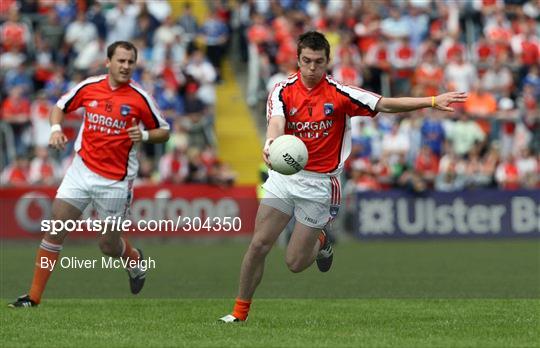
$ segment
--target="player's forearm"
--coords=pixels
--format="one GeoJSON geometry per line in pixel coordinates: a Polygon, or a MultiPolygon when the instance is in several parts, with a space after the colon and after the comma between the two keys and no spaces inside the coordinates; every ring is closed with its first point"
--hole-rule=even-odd
{"type": "Polygon", "coordinates": [[[274,139],[278,137],[279,136],[284,134],[285,121],[285,117],[272,117],[269,122],[268,125],[266,135],[266,139],[274,139]]]}
{"type": "Polygon", "coordinates": [[[64,119],[64,117],[65,113],[57,106],[54,106],[49,118],[51,127],[53,125],[61,125],[64,119]]]}
{"type": "Polygon", "coordinates": [[[169,138],[169,130],[161,128],[156,128],[158,129],[153,129],[148,131],[148,139],[146,142],[155,144],[160,143],[162,143],[166,142],[169,138]]]}
{"type": "Polygon", "coordinates": [[[382,97],[377,104],[375,110],[381,112],[393,113],[400,112],[404,112],[416,110],[432,106],[432,97],[421,97],[417,98],[411,97],[394,98],[390,98],[382,97]]]}

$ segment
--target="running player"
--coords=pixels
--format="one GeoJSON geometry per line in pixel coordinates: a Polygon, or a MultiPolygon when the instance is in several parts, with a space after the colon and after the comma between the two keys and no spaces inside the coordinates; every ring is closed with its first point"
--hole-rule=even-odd
{"type": "MultiPolygon", "coordinates": [[[[91,201],[103,222],[108,217],[127,218],[132,197],[132,188],[138,165],[136,157],[137,143],[141,142],[160,143],[167,141],[169,134],[169,126],[162,116],[151,96],[131,80],[137,58],[137,50],[131,42],[119,41],[110,45],[107,49],[107,62],[108,74],[87,78],[59,99],[50,116],[51,130],[49,145],[57,150],[63,150],[68,140],[62,130],[64,115],[81,107],[85,109],[84,121],[75,143],[76,154],[58,190],[52,208],[52,219],[65,221],[78,219],[91,201]],[[140,122],[144,126],[144,130],[139,127],[140,122]]],[[[62,231],[55,234],[49,232],[45,234],[37,252],[35,270],[29,293],[18,298],[10,307],[33,307],[39,304],[47,282],[61,251],[67,232],[62,231]]],[[[104,255],[115,257],[120,257],[127,261],[143,259],[142,250],[133,248],[127,239],[121,236],[121,231],[109,230],[104,234],[100,234],[99,246],[104,255]]],[[[144,285],[146,270],[139,267],[128,268],[131,293],[138,294],[144,285]]]]}
{"type": "Polygon", "coordinates": [[[224,322],[246,321],[254,293],[262,278],[266,256],[293,215],[296,223],[286,251],[286,263],[292,272],[301,272],[316,261],[320,271],[325,272],[330,269],[333,258],[333,249],[326,232],[328,225],[337,214],[340,203],[340,184],[339,175],[350,152],[351,142],[348,124],[350,116],[376,116],[378,112],[395,113],[431,107],[446,111],[454,111],[448,106],[452,103],[465,101],[467,94],[454,92],[424,98],[387,98],[353,86],[343,85],[326,74],[329,62],[330,46],[323,34],[316,32],[307,32],[300,36],[297,49],[299,71],[277,85],[268,97],[267,110],[268,125],[263,155],[264,161],[271,168],[268,158],[268,148],[274,139],[283,134],[292,134],[302,139],[308,148],[309,159],[305,169],[297,174],[286,176],[270,170],[269,177],[264,185],[265,195],[260,204],[256,219],[254,235],[241,264],[239,290],[232,313],[219,319],[224,322]]]}

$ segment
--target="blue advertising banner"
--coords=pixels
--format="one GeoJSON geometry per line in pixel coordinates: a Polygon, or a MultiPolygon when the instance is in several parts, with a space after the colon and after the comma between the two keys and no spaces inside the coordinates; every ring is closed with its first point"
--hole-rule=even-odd
{"type": "Polygon", "coordinates": [[[428,192],[420,194],[397,190],[377,192],[361,192],[356,195],[356,205],[355,232],[361,238],[422,238],[445,237],[481,237],[540,236],[540,190],[501,191],[494,189],[492,190],[475,190],[449,193],[443,192],[428,192]]]}

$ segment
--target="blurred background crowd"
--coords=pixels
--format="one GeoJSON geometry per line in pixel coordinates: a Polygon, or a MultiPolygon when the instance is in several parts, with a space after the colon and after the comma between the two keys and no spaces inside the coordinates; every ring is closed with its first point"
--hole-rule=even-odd
{"type": "MultiPolygon", "coordinates": [[[[432,188],[443,191],[452,191],[475,187],[498,187],[507,189],[540,187],[540,0],[336,0],[210,1],[210,14],[204,22],[197,21],[188,2],[179,16],[172,16],[170,1],[24,1],[2,0],[0,23],[2,52],[0,58],[1,98],[0,132],[3,136],[0,164],[3,185],[54,184],[60,180],[73,151],[52,157],[47,149],[49,131],[48,114],[53,104],[64,92],[89,75],[104,73],[105,47],[115,40],[132,40],[139,49],[138,68],[133,78],[153,95],[171,126],[172,136],[166,145],[145,145],[140,152],[139,182],[197,182],[232,185],[235,177],[231,169],[218,158],[214,130],[215,113],[216,87],[222,79],[221,62],[229,56],[245,76],[246,102],[259,120],[265,120],[264,107],[269,89],[296,69],[296,37],[305,30],[318,30],[325,33],[332,46],[331,73],[337,80],[388,96],[431,96],[450,90],[469,92],[467,104],[457,106],[455,114],[441,113],[431,109],[394,116],[381,115],[374,119],[353,117],[351,124],[353,139],[352,153],[346,165],[346,191],[379,190],[398,187],[421,191],[432,188]]],[[[80,125],[82,115],[67,115],[65,128],[73,140],[80,125]]]]}
{"type": "Polygon", "coordinates": [[[351,123],[353,139],[352,153],[346,165],[346,191],[382,190],[398,186],[419,192],[428,189],[453,191],[476,187],[497,187],[508,189],[540,187],[540,1],[508,0],[492,0],[326,1],[305,1],[243,2],[239,11],[240,32],[244,36],[245,58],[248,62],[248,89],[261,91],[248,96],[248,105],[257,105],[275,84],[297,69],[295,38],[309,28],[324,32],[332,47],[332,64],[329,72],[339,81],[358,86],[385,96],[431,96],[453,90],[469,92],[468,101],[463,105],[456,105],[456,113],[449,114],[430,109],[395,116],[381,115],[375,119],[353,118],[351,123]]]}
{"type": "MultiPolygon", "coordinates": [[[[182,15],[177,18],[173,18],[170,4],[166,1],[77,1],[68,0],[48,1],[18,1],[2,0],[0,32],[2,37],[1,70],[1,133],[3,137],[0,163],[3,185],[57,184],[74,155],[72,146],[60,155],[47,150],[49,132],[48,117],[51,109],[60,96],[88,76],[105,73],[106,46],[117,40],[133,41],[138,49],[138,66],[132,78],[152,94],[172,129],[170,140],[164,145],[145,144],[139,152],[140,167],[138,183],[168,182],[173,183],[193,182],[229,185],[234,182],[234,173],[216,157],[214,125],[215,84],[220,81],[218,66],[224,51],[220,46],[227,42],[229,35],[226,20],[212,16],[201,24],[195,19],[189,4],[184,5],[182,15]]],[[[67,115],[63,128],[71,141],[75,138],[82,121],[82,109],[67,115]]]]}

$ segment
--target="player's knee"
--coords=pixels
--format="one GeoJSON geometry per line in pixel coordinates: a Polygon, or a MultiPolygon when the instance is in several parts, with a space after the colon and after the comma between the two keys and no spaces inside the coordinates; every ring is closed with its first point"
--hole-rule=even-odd
{"type": "Polygon", "coordinates": [[[121,256],[121,247],[118,243],[114,243],[110,241],[104,240],[99,242],[99,246],[102,253],[108,256],[114,257],[118,257],[121,256]]]}
{"type": "Polygon", "coordinates": [[[251,253],[256,255],[259,256],[265,256],[269,252],[272,247],[272,244],[267,242],[263,240],[253,240],[250,245],[250,249],[251,253]]]}
{"type": "Polygon", "coordinates": [[[293,273],[297,273],[301,272],[306,268],[305,264],[301,258],[295,257],[287,257],[286,259],[286,263],[289,270],[293,273]]]}

